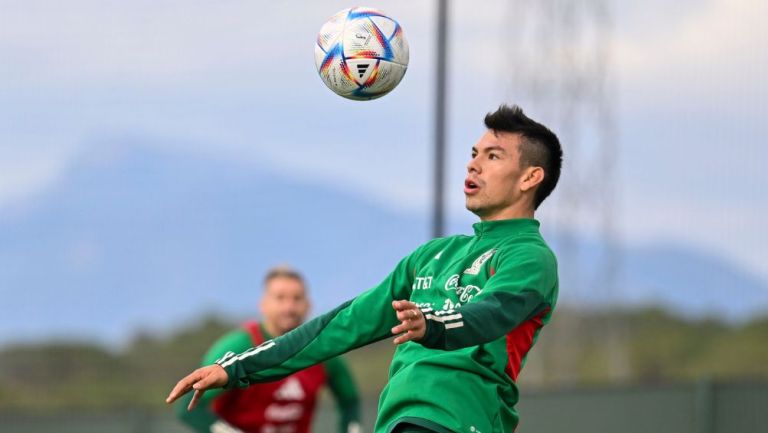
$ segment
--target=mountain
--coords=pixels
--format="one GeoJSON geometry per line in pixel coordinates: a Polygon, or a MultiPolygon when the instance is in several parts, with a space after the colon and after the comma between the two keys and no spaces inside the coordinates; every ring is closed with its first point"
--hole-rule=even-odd
{"type": "MultiPolygon", "coordinates": [[[[578,250],[580,254],[578,263],[568,263],[564,254],[560,255],[561,265],[561,300],[585,308],[599,308],[643,306],[661,306],[672,313],[691,318],[712,317],[736,323],[745,321],[753,317],[768,314],[768,283],[723,257],[683,245],[667,243],[652,243],[641,245],[600,247],[593,239],[580,239],[578,250]],[[613,254],[617,264],[615,278],[612,289],[605,286],[606,279],[598,265],[605,258],[605,254],[613,254]]],[[[552,247],[557,250],[556,237],[552,247]]]]}
{"type": "MultiPolygon", "coordinates": [[[[170,329],[203,313],[213,311],[244,318],[254,311],[264,270],[271,265],[287,262],[307,273],[316,313],[323,312],[380,281],[404,255],[428,238],[427,222],[425,217],[399,214],[337,188],[293,180],[268,167],[167,150],[134,139],[105,142],[101,150],[75,164],[58,183],[14,211],[0,214],[0,343],[45,338],[84,338],[118,345],[139,329],[158,331],[170,329]]],[[[729,319],[768,310],[768,289],[765,282],[751,277],[719,257],[706,256],[680,245],[650,245],[639,248],[622,247],[623,267],[621,286],[614,299],[620,304],[657,303],[688,315],[714,312],[729,319]]],[[[572,268],[561,262],[561,298],[571,303],[595,304],[599,290],[587,285],[571,290],[572,268]]],[[[591,260],[595,246],[584,240],[585,260],[591,260]]]]}
{"type": "Polygon", "coordinates": [[[404,254],[426,240],[426,223],[417,218],[398,215],[341,192],[293,181],[262,167],[165,152],[149,146],[136,146],[129,143],[111,143],[98,155],[76,165],[57,184],[13,217],[0,218],[0,297],[3,305],[0,317],[0,341],[50,335],[97,337],[109,340],[123,338],[138,327],[166,328],[207,309],[243,316],[254,311],[265,269],[274,264],[290,263],[307,273],[316,312],[324,311],[380,281],[404,254]]]}
{"type": "Polygon", "coordinates": [[[768,313],[768,284],[760,279],[722,257],[674,245],[649,245],[633,248],[628,255],[629,259],[625,271],[624,279],[626,288],[623,298],[625,302],[648,304],[657,303],[662,300],[665,307],[674,312],[680,311],[688,315],[722,317],[741,322],[753,316],[768,313]]]}

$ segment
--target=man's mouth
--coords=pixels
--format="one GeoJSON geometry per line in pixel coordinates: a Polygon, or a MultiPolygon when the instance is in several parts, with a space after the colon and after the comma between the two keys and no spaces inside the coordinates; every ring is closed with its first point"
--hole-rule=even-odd
{"type": "Polygon", "coordinates": [[[479,189],[479,185],[473,180],[468,178],[465,181],[464,190],[465,194],[472,194],[476,193],[479,189]]]}

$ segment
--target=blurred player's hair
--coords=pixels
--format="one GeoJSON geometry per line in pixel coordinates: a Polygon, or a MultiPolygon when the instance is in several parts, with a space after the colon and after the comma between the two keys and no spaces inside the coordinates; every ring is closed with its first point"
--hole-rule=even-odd
{"type": "Polygon", "coordinates": [[[501,132],[517,133],[521,135],[522,139],[519,147],[521,168],[533,167],[542,167],[545,174],[534,195],[534,209],[538,208],[541,203],[547,198],[554,189],[560,176],[562,161],[562,150],[558,137],[547,127],[527,117],[519,106],[502,104],[495,112],[486,114],[484,121],[486,127],[496,133],[501,132]]]}
{"type": "Polygon", "coordinates": [[[296,280],[302,284],[306,289],[306,284],[305,280],[303,276],[300,272],[293,268],[287,265],[278,265],[269,269],[266,274],[263,281],[263,285],[266,290],[268,283],[277,278],[287,278],[296,280]]]}

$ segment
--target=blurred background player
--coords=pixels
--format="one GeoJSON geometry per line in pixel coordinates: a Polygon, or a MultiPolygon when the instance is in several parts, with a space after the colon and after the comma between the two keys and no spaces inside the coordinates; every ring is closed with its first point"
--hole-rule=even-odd
{"type": "MultiPolygon", "coordinates": [[[[339,432],[350,433],[359,431],[359,397],[353,378],[343,360],[337,357],[293,374],[277,382],[266,383],[244,389],[225,391],[221,389],[206,394],[201,403],[192,411],[185,410],[191,396],[177,404],[177,414],[181,420],[195,431],[219,433],[231,432],[276,433],[307,433],[310,429],[318,394],[323,385],[327,385],[335,398],[339,414],[339,432]]],[[[280,266],[269,270],[264,279],[263,295],[260,302],[261,322],[249,321],[217,340],[203,357],[202,365],[209,365],[230,351],[240,352],[291,331],[304,321],[310,308],[305,281],[300,273],[288,266],[280,266]]]]}

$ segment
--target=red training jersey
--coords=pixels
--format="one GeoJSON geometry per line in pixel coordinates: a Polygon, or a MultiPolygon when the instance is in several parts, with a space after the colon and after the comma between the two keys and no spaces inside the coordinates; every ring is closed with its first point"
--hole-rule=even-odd
{"type": "MultiPolygon", "coordinates": [[[[215,413],[230,424],[248,433],[309,433],[318,393],[326,381],[327,376],[323,364],[318,364],[274,382],[256,384],[246,388],[229,390],[213,400],[212,408],[215,413]]],[[[259,345],[265,341],[258,322],[248,322],[242,325],[251,335],[254,347],[259,345]]]]}

